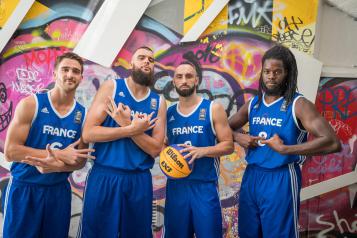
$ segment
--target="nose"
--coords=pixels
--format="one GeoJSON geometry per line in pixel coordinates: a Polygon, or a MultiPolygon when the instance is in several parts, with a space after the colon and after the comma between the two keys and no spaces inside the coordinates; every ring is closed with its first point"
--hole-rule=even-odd
{"type": "Polygon", "coordinates": [[[73,78],[75,74],[73,71],[74,70],[69,69],[71,70],[69,70],[65,73],[65,77],[69,79],[73,78]]]}
{"type": "Polygon", "coordinates": [[[186,76],[184,75],[183,74],[182,80],[181,80],[183,85],[187,85],[187,81],[188,81],[186,76]]]}
{"type": "Polygon", "coordinates": [[[274,72],[270,72],[267,74],[267,78],[270,80],[274,80],[275,79],[275,75],[274,72]]]}
{"type": "Polygon", "coordinates": [[[147,57],[145,57],[144,62],[145,64],[149,64],[150,62],[149,58],[147,57]]]}
{"type": "Polygon", "coordinates": [[[67,78],[71,78],[73,74],[72,70],[68,70],[66,73],[67,78]]]}

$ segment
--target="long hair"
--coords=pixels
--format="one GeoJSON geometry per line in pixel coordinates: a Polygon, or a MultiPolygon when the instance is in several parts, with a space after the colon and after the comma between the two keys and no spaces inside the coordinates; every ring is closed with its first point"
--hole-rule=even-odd
{"type": "MultiPolygon", "coordinates": [[[[297,65],[295,57],[291,51],[287,48],[281,45],[275,45],[264,53],[262,60],[262,68],[267,59],[274,59],[282,61],[284,69],[288,72],[284,80],[283,95],[282,94],[288,105],[292,101],[297,90],[297,80],[298,72],[297,65]]],[[[260,75],[259,84],[259,93],[258,91],[259,99],[259,103],[262,99],[263,95],[263,87],[262,70],[260,75]]]]}

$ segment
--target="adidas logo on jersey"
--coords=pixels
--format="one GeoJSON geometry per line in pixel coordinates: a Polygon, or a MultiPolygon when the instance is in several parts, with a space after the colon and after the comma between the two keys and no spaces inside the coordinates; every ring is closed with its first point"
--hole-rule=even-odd
{"type": "Polygon", "coordinates": [[[125,97],[125,95],[122,91],[118,93],[119,96],[124,97],[125,97]]]}
{"type": "Polygon", "coordinates": [[[44,113],[49,113],[48,109],[46,108],[48,107],[45,107],[41,109],[41,112],[44,113]]]}
{"type": "Polygon", "coordinates": [[[175,120],[174,116],[171,116],[170,120],[169,118],[169,122],[174,121],[175,120]]]}

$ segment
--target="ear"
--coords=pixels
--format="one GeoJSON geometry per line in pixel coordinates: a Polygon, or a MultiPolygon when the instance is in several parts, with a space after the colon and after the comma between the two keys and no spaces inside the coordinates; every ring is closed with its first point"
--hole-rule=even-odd
{"type": "Polygon", "coordinates": [[[55,68],[53,71],[53,79],[56,80],[57,75],[56,70],[55,68]]]}
{"type": "Polygon", "coordinates": [[[199,78],[196,74],[195,81],[195,86],[198,86],[199,82],[199,78]]]}
{"type": "Polygon", "coordinates": [[[174,85],[174,90],[176,87],[174,82],[174,78],[172,78],[172,82],[171,80],[173,87],[174,85]]]}

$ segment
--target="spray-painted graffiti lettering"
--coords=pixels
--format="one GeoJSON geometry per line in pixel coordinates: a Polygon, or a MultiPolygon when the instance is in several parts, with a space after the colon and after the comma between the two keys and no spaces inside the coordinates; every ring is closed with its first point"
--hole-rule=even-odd
{"type": "Polygon", "coordinates": [[[315,37],[311,29],[307,28],[301,29],[304,23],[302,19],[298,17],[291,16],[291,20],[286,17],[279,21],[278,25],[277,34],[272,34],[272,38],[281,43],[290,44],[292,48],[296,48],[305,52],[309,51],[310,48],[314,41],[315,37]]]}
{"type": "Polygon", "coordinates": [[[17,92],[21,94],[28,95],[42,91],[45,87],[44,83],[40,82],[43,80],[40,78],[38,78],[38,72],[36,71],[31,71],[27,69],[21,68],[17,68],[16,71],[17,80],[11,82],[12,90],[17,92]]]}
{"type": "MultiPolygon", "coordinates": [[[[319,215],[316,219],[317,224],[323,225],[328,227],[318,233],[317,237],[326,237],[325,235],[329,234],[329,232],[333,231],[337,226],[340,235],[356,234],[357,230],[357,220],[354,221],[350,223],[345,219],[339,216],[336,210],[333,211],[334,222],[331,222],[323,220],[324,215],[319,215]]],[[[355,218],[357,219],[357,214],[355,214],[355,218]]]]}
{"type": "Polygon", "coordinates": [[[321,97],[319,98],[319,102],[323,105],[322,110],[324,111],[328,109],[327,107],[331,107],[332,108],[334,113],[333,118],[339,118],[343,120],[357,115],[357,111],[353,110],[352,105],[355,101],[356,100],[353,96],[357,87],[347,88],[343,86],[338,86],[336,87],[326,88],[321,91],[321,97]]]}
{"type": "Polygon", "coordinates": [[[341,160],[337,160],[334,158],[328,161],[327,158],[323,158],[321,162],[318,162],[314,161],[319,165],[316,167],[309,167],[308,169],[308,173],[313,174],[324,174],[328,173],[341,172],[342,170],[342,162],[341,160]]]}
{"type": "Polygon", "coordinates": [[[208,44],[204,50],[202,50],[200,49],[195,52],[191,51],[187,53],[187,56],[191,58],[195,58],[199,61],[203,61],[205,63],[215,63],[219,61],[220,59],[217,52],[217,47],[215,46],[211,46],[211,44],[208,44]]]}
{"type": "Polygon", "coordinates": [[[250,24],[252,28],[256,28],[259,25],[265,25],[272,26],[271,16],[273,11],[273,2],[271,1],[241,0],[234,2],[230,3],[229,12],[229,24],[234,25],[241,26],[250,24]]]}
{"type": "Polygon", "coordinates": [[[37,51],[33,49],[29,52],[23,55],[25,58],[26,66],[29,67],[33,65],[33,64],[40,65],[45,64],[49,67],[51,64],[56,58],[58,56],[62,54],[66,51],[66,47],[61,47],[57,48],[47,48],[47,50],[41,50],[37,51]]]}

